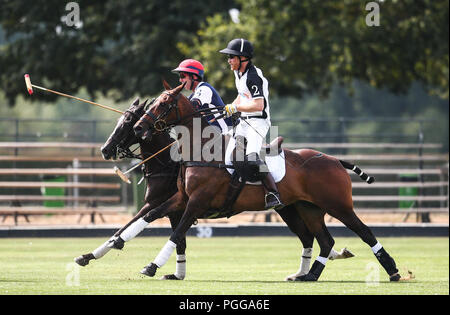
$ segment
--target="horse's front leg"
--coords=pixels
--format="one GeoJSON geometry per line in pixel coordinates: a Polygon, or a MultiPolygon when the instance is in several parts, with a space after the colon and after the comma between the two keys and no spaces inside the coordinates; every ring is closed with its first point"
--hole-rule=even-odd
{"type": "Polygon", "coordinates": [[[112,248],[118,249],[122,249],[125,242],[129,241],[137,236],[141,232],[142,232],[147,225],[152,222],[167,215],[170,212],[183,210],[185,206],[184,195],[180,192],[178,192],[170,198],[159,206],[154,209],[150,210],[146,215],[138,219],[121,233],[112,240],[108,246],[112,248]]]}
{"type": "Polygon", "coordinates": [[[77,264],[81,266],[85,266],[89,264],[90,260],[96,259],[96,260],[101,258],[105,255],[110,251],[112,247],[110,246],[113,241],[127,228],[133,223],[143,216],[148,213],[149,210],[153,208],[150,203],[146,203],[141,209],[127,224],[117,231],[114,235],[101,245],[91,252],[80,256],[75,258],[74,260],[77,264]]]}
{"type": "Polygon", "coordinates": [[[198,217],[204,212],[207,207],[205,207],[206,202],[197,201],[193,202],[189,200],[185,211],[177,227],[167,242],[154,260],[141,271],[142,274],[152,277],[156,274],[157,269],[162,267],[169,259],[177,245],[181,243],[185,238],[186,233],[192,225],[197,217],[198,217]]]}
{"type": "MultiPolygon", "coordinates": [[[[177,255],[176,256],[176,268],[175,273],[165,275],[160,278],[162,280],[183,280],[186,275],[186,253],[185,255],[186,247],[186,236],[177,244],[176,251],[177,255]]],[[[171,225],[173,233],[174,232],[180,221],[184,211],[173,212],[169,213],[169,218],[171,225]]]]}

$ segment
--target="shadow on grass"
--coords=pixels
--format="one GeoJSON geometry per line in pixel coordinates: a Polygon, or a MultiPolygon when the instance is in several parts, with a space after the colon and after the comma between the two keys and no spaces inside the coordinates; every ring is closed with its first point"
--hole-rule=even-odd
{"type": "Polygon", "coordinates": [[[4,282],[5,283],[39,283],[38,281],[34,280],[30,280],[22,279],[24,280],[12,279],[0,279],[0,283],[4,282]]]}

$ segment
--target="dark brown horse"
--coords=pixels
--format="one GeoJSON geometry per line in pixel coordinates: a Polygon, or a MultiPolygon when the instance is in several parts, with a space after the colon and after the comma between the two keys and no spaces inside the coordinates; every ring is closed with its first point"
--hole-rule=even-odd
{"type": "MultiPolygon", "coordinates": [[[[358,218],[353,209],[352,190],[351,180],[345,168],[354,168],[351,164],[314,150],[306,149],[294,151],[284,149],[286,170],[286,176],[277,184],[283,204],[287,205],[286,213],[281,217],[298,218],[296,222],[304,222],[317,240],[320,246],[320,253],[307,275],[294,278],[301,281],[317,281],[322,272],[334,242],[325,225],[323,214],[327,213],[342,222],[370,246],[376,257],[388,274],[391,281],[398,281],[400,277],[394,260],[380,244],[367,226],[358,218]]],[[[226,198],[230,177],[226,170],[218,167],[225,162],[221,161],[202,161],[204,165],[183,163],[180,170],[181,175],[178,181],[178,192],[162,205],[149,212],[153,220],[173,211],[185,210],[179,224],[170,238],[153,262],[144,268],[141,273],[153,277],[157,269],[165,264],[175,248],[183,239],[187,231],[197,218],[201,218],[210,208],[221,208],[226,198]]],[[[189,148],[192,153],[194,145],[205,146],[212,139],[194,137],[194,117],[200,116],[194,110],[188,99],[179,92],[183,89],[181,85],[174,89],[163,92],[136,124],[134,129],[138,138],[157,134],[162,130],[177,125],[184,125],[189,131],[189,148]]],[[[233,215],[245,211],[259,211],[264,209],[264,192],[262,186],[246,185],[233,206],[233,215]]],[[[141,227],[132,225],[122,233],[127,235],[128,239],[134,237],[141,227]]],[[[208,126],[205,120],[201,119],[202,130],[208,126]]],[[[366,177],[358,168],[354,167],[355,172],[366,177]]]]}
{"type": "MultiPolygon", "coordinates": [[[[137,214],[125,225],[116,232],[112,238],[90,253],[75,258],[75,262],[82,266],[86,266],[92,259],[100,259],[111,249],[110,245],[113,239],[117,237],[131,224],[149,212],[149,210],[158,206],[175,194],[177,190],[177,186],[176,182],[179,171],[179,163],[174,162],[170,157],[170,152],[162,152],[156,157],[144,163],[143,174],[145,176],[147,187],[145,197],[145,204],[137,214]]],[[[133,131],[133,126],[144,113],[147,101],[139,104],[139,99],[136,99],[119,119],[115,128],[101,149],[102,155],[105,160],[116,159],[119,152],[120,158],[140,158],[144,159],[163,148],[174,141],[167,133],[161,133],[152,137],[151,141],[143,141],[137,138],[133,131]],[[132,153],[129,148],[136,143],[140,144],[142,156],[137,156],[132,153]]],[[[181,217],[182,212],[173,212],[168,215],[172,227],[176,227],[181,217]]],[[[177,253],[180,255],[185,255],[186,243],[184,238],[177,247],[177,253]]],[[[164,277],[170,279],[176,277],[175,275],[168,275],[164,277]]]]}
{"type": "MultiPolygon", "coordinates": [[[[177,192],[177,177],[180,164],[171,159],[170,152],[166,150],[144,163],[143,170],[147,185],[145,204],[132,220],[120,229],[107,241],[95,250],[90,253],[79,256],[74,260],[81,266],[86,266],[91,260],[103,257],[111,248],[122,249],[124,244],[120,236],[122,232],[139,219],[143,220],[151,209],[155,208],[167,200],[177,192]]],[[[101,149],[103,158],[107,160],[113,159],[126,157],[131,158],[135,157],[144,159],[175,141],[165,132],[157,133],[149,139],[143,140],[134,135],[133,126],[145,112],[146,102],[142,103],[137,99],[131,104],[129,108],[119,119],[113,131],[101,149]],[[128,149],[139,142],[142,156],[137,156],[128,149]]],[[[285,208],[278,212],[294,234],[298,236],[309,255],[313,244],[313,236],[302,221],[297,217],[291,217],[285,208]]],[[[186,240],[184,236],[177,246],[177,255],[182,258],[177,260],[177,273],[163,276],[162,279],[183,279],[185,275],[185,260],[186,240]]],[[[185,209],[168,213],[172,229],[176,228],[185,209]]],[[[330,256],[331,259],[349,258],[353,256],[348,250],[344,249],[339,253],[333,251],[330,256]]],[[[309,269],[309,259],[303,259],[301,269],[305,274],[309,269]]],[[[292,279],[296,274],[288,277],[292,279]]]]}

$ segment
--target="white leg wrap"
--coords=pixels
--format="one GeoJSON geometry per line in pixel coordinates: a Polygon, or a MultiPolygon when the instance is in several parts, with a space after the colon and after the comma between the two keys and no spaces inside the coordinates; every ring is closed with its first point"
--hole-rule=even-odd
{"type": "Polygon", "coordinates": [[[328,257],[328,259],[332,260],[337,259],[341,258],[339,256],[340,254],[336,251],[333,249],[332,248],[328,257]]]}
{"type": "Polygon", "coordinates": [[[184,279],[186,274],[186,255],[177,255],[176,258],[177,261],[176,266],[175,276],[179,279],[184,279]]]}
{"type": "Polygon", "coordinates": [[[326,265],[326,263],[328,260],[329,259],[321,256],[319,256],[315,259],[324,265],[326,265]]]}
{"type": "Polygon", "coordinates": [[[309,272],[312,254],[313,249],[311,248],[304,248],[302,254],[301,260],[301,264],[299,269],[297,273],[300,277],[300,275],[305,275],[309,272]]]}
{"type": "Polygon", "coordinates": [[[110,243],[110,240],[107,241],[92,252],[92,253],[96,260],[102,257],[108,252],[112,249],[107,245],[110,243]]]}
{"type": "Polygon", "coordinates": [[[133,223],[120,234],[120,237],[126,242],[136,237],[139,233],[143,231],[144,229],[149,223],[144,220],[145,219],[139,218],[138,220],[133,223]]]}
{"type": "Polygon", "coordinates": [[[382,247],[382,246],[378,241],[377,244],[376,244],[372,247],[371,248],[374,254],[376,254],[382,247]]]}
{"type": "Polygon", "coordinates": [[[164,246],[155,259],[153,263],[157,265],[160,268],[167,262],[175,248],[176,248],[176,244],[173,242],[169,240],[164,246]]]}
{"type": "Polygon", "coordinates": [[[286,277],[285,280],[290,281],[288,280],[293,280],[297,277],[308,274],[310,267],[311,258],[313,249],[311,248],[304,248],[302,253],[300,266],[297,272],[293,274],[286,277]]]}

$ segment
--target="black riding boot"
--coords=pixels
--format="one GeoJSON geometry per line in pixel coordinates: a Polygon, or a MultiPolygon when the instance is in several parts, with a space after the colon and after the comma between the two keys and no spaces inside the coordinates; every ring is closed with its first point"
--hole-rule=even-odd
{"type": "Polygon", "coordinates": [[[266,210],[270,209],[274,209],[276,210],[280,209],[285,206],[284,205],[281,201],[277,186],[270,172],[268,172],[266,176],[262,181],[265,192],[265,208],[266,210]]]}

